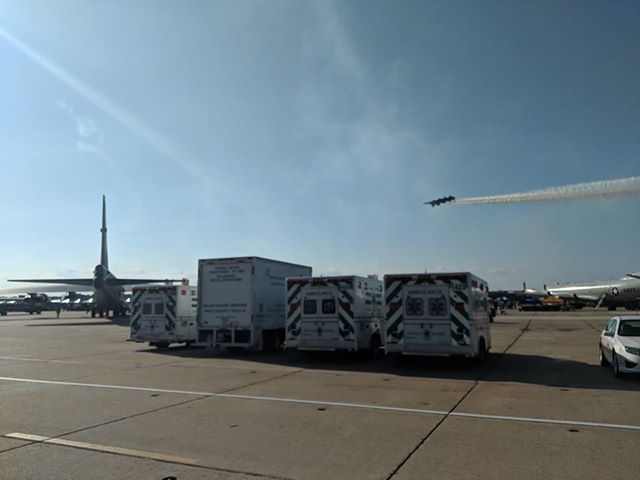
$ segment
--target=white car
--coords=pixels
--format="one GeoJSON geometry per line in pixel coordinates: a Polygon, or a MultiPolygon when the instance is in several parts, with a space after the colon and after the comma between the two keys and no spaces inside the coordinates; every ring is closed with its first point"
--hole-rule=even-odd
{"type": "Polygon", "coordinates": [[[620,317],[613,317],[600,335],[599,352],[600,364],[604,366],[612,365],[614,376],[619,377],[623,374],[630,373],[640,373],[640,316],[622,316],[620,317]]]}

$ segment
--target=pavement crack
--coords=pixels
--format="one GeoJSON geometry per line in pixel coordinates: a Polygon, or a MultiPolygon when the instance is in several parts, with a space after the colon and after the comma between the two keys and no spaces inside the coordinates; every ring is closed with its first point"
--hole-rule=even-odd
{"type": "MultiPolygon", "coordinates": [[[[211,395],[204,395],[184,401],[140,412],[126,416],[113,419],[97,424],[92,425],[50,437],[51,439],[60,438],[77,433],[123,421],[175,407],[198,401],[207,398],[215,398],[217,395],[224,394],[252,386],[265,383],[269,381],[278,379],[293,375],[304,371],[304,369],[299,369],[284,374],[235,387],[217,392],[211,395]]],[[[11,451],[41,442],[35,442],[35,441],[0,451],[0,456],[11,451]]],[[[253,474],[250,472],[237,472],[257,476],[262,476],[259,474],[253,474]]],[[[266,476],[269,478],[282,478],[280,477],[266,476]]],[[[87,378],[85,377],[77,377],[80,378],[87,378]]]]}
{"type": "Polygon", "coordinates": [[[595,331],[599,333],[601,332],[601,330],[595,327],[588,321],[587,320],[583,320],[585,324],[587,324],[588,327],[595,331]]]}
{"type": "Polygon", "coordinates": [[[239,390],[249,387],[257,385],[262,384],[275,380],[287,377],[305,371],[305,369],[299,369],[291,372],[288,372],[284,374],[253,382],[244,385],[233,387],[223,391],[215,392],[215,395],[218,395],[230,393],[239,390]]]}
{"type": "Polygon", "coordinates": [[[515,345],[529,328],[533,319],[531,317],[513,341],[499,354],[498,358],[480,372],[476,377],[473,384],[460,398],[453,406],[429,431],[408,454],[403,459],[389,475],[386,480],[392,479],[412,457],[429,439],[438,429],[465,400],[472,393],[489,369],[493,368],[498,361],[515,345]]]}
{"type": "Polygon", "coordinates": [[[533,318],[530,318],[520,332],[516,337],[507,347],[500,355],[501,356],[507,353],[520,339],[524,334],[524,333],[528,331],[533,318]]]}
{"type": "MultiPolygon", "coordinates": [[[[211,398],[211,396],[199,396],[199,397],[168,405],[166,405],[152,409],[121,417],[85,427],[53,436],[48,437],[48,439],[53,439],[60,438],[77,433],[92,429],[97,428],[144,415],[152,413],[198,401],[207,398],[211,398]]],[[[43,443],[39,441],[33,441],[22,445],[20,445],[0,452],[0,456],[8,452],[32,445],[38,443],[43,443]]]]}

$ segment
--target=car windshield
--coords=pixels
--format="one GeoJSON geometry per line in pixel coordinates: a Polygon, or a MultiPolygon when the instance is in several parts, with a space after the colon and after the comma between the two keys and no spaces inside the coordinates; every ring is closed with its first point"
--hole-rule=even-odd
{"type": "Polygon", "coordinates": [[[640,337],[640,319],[635,319],[633,320],[621,320],[620,325],[618,331],[618,335],[622,336],[631,337],[640,337]]]}

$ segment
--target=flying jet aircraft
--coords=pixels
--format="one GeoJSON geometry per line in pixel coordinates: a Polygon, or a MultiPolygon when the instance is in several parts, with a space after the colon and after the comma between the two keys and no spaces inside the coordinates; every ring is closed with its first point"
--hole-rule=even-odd
{"type": "Polygon", "coordinates": [[[629,309],[637,309],[640,305],[640,272],[627,275],[617,280],[598,282],[574,284],[564,284],[558,285],[548,288],[545,285],[545,290],[550,294],[571,302],[576,301],[585,304],[594,304],[598,307],[605,304],[611,311],[619,306],[623,306],[629,309]]]}
{"type": "Polygon", "coordinates": [[[158,279],[118,279],[108,269],[107,235],[106,220],[106,200],[103,194],[102,203],[101,253],[100,263],[94,268],[93,278],[41,279],[25,279],[7,280],[11,282],[44,283],[74,285],[92,287],[94,291],[94,299],[95,305],[91,311],[91,316],[95,317],[97,313],[100,317],[107,316],[111,310],[114,316],[125,315],[128,309],[124,293],[124,285],[173,282],[178,280],[158,279]]]}
{"type": "Polygon", "coordinates": [[[433,206],[434,207],[447,203],[451,202],[455,200],[455,196],[445,196],[447,197],[442,197],[428,202],[424,202],[424,204],[433,206]]]}

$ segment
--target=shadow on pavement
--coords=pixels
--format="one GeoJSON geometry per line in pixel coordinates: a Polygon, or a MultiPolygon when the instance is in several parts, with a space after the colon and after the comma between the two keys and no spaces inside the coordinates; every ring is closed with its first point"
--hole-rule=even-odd
{"type": "Polygon", "coordinates": [[[420,378],[449,379],[488,382],[509,382],[544,385],[551,387],[640,391],[640,376],[636,377],[631,376],[620,379],[614,378],[611,369],[578,361],[554,358],[546,356],[509,353],[499,354],[491,354],[485,364],[477,366],[465,358],[449,358],[406,356],[370,359],[363,356],[345,353],[318,352],[311,356],[293,351],[285,351],[265,353],[259,352],[233,352],[181,347],[174,347],[169,349],[159,350],[151,349],[159,354],[188,358],[215,358],[225,360],[236,360],[261,364],[285,366],[311,370],[324,370],[340,372],[353,372],[376,373],[420,378]]]}

